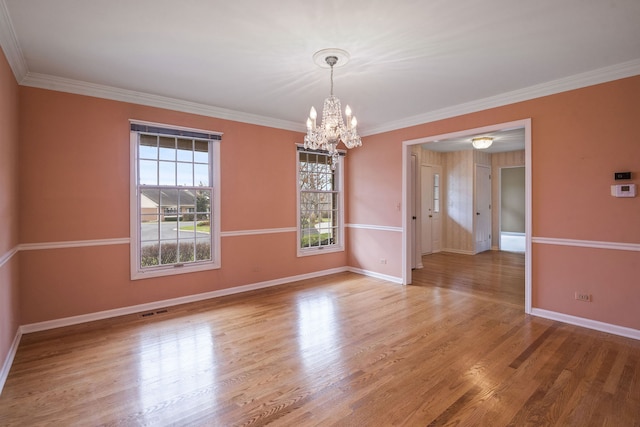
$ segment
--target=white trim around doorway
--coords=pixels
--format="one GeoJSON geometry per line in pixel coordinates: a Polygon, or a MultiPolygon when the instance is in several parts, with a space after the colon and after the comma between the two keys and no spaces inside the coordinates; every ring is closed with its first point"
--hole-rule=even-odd
{"type": "Polygon", "coordinates": [[[408,234],[410,230],[411,218],[411,213],[409,208],[411,185],[409,174],[410,167],[411,146],[425,144],[439,140],[463,137],[504,130],[519,128],[524,128],[525,132],[525,199],[526,203],[525,212],[525,305],[524,309],[526,314],[531,314],[532,308],[532,292],[531,285],[532,281],[531,264],[531,234],[532,230],[531,209],[532,194],[531,189],[531,118],[496,124],[444,134],[427,136],[416,139],[403,141],[402,168],[402,283],[406,285],[411,284],[411,261],[410,257],[411,251],[411,238],[408,234]]]}

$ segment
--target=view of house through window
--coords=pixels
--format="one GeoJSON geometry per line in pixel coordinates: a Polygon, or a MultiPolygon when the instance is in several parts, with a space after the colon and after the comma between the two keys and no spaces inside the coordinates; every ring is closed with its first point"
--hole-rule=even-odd
{"type": "Polygon", "coordinates": [[[329,248],[342,249],[342,195],[339,175],[341,168],[339,163],[334,170],[331,166],[331,158],[327,153],[310,151],[298,151],[298,158],[299,234],[299,250],[306,251],[329,248]]]}
{"type": "Polygon", "coordinates": [[[138,132],[136,147],[137,169],[136,186],[137,210],[136,220],[137,230],[137,271],[169,266],[185,267],[191,264],[205,263],[214,261],[214,242],[212,229],[214,190],[212,170],[212,141],[190,137],[138,132]]]}

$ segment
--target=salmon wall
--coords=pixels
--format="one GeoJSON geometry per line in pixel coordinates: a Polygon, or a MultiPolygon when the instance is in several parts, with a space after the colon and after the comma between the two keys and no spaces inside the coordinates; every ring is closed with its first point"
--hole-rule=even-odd
{"type": "Polygon", "coordinates": [[[532,293],[534,309],[546,310],[640,330],[640,317],[634,314],[640,303],[639,269],[640,261],[640,197],[624,199],[611,198],[609,190],[615,171],[632,171],[638,185],[640,151],[634,123],[640,112],[640,76],[625,79],[363,138],[363,147],[349,151],[346,172],[347,251],[307,257],[296,258],[296,211],[295,144],[303,138],[299,133],[126,103],[27,87],[18,87],[5,60],[0,66],[0,119],[2,123],[0,147],[0,227],[1,357],[20,324],[28,324],[242,286],[348,266],[355,269],[393,279],[402,275],[402,141],[529,118],[532,122],[532,293]],[[129,119],[134,119],[223,132],[221,178],[222,269],[132,282],[129,277],[129,119]],[[574,300],[575,291],[591,293],[594,301],[586,303],[574,300]]]}
{"type": "MultiPolygon", "coordinates": [[[[640,197],[621,199],[609,195],[615,171],[632,171],[635,185],[640,185],[640,147],[636,125],[640,112],[640,75],[597,85],[363,138],[363,148],[350,152],[349,223],[399,227],[403,214],[396,207],[400,201],[402,188],[402,141],[411,140],[529,118],[532,124],[532,234],[533,240],[532,265],[532,300],[533,308],[640,330],[640,250],[640,197]],[[575,291],[591,293],[593,300],[589,303],[575,301],[575,291]]],[[[402,242],[400,238],[392,238],[373,227],[358,228],[358,240],[368,242],[368,247],[359,246],[353,239],[348,246],[349,262],[370,266],[372,270],[401,277],[402,242]],[[379,265],[370,247],[383,247],[385,255],[391,257],[386,265],[379,265]],[[394,271],[388,271],[389,264],[394,266],[394,271]]]]}
{"type": "Polygon", "coordinates": [[[20,225],[20,297],[21,324],[29,324],[259,283],[346,266],[346,253],[335,253],[297,258],[296,253],[296,144],[303,139],[300,133],[103,99],[20,86],[20,210],[22,214],[20,225]],[[222,132],[221,153],[221,269],[173,276],[131,281],[129,271],[129,192],[130,184],[129,119],[133,119],[222,132]]]}
{"type": "Polygon", "coordinates": [[[19,100],[17,83],[2,51],[0,49],[0,390],[6,373],[4,367],[20,324],[19,299],[19,278],[18,273],[19,257],[17,250],[19,242],[18,235],[18,107],[19,100]]]}

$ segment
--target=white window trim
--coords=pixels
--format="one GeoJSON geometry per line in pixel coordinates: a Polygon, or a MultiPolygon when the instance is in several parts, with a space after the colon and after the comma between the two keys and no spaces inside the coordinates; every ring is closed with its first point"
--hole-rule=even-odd
{"type": "MultiPolygon", "coordinates": [[[[296,197],[296,219],[297,227],[296,237],[297,257],[301,257],[319,255],[331,253],[342,252],[345,250],[344,213],[345,208],[344,203],[344,167],[343,156],[341,156],[337,166],[338,178],[338,201],[339,205],[338,214],[338,219],[339,223],[338,230],[338,244],[327,246],[322,246],[310,248],[300,248],[301,237],[300,214],[300,193],[299,178],[300,172],[299,149],[295,150],[295,160],[296,164],[295,173],[296,197]]],[[[303,150],[312,152],[315,150],[303,150]]]]}
{"type": "MultiPolygon", "coordinates": [[[[220,205],[220,140],[211,140],[211,162],[213,187],[211,211],[212,221],[210,225],[210,231],[212,235],[212,260],[193,264],[171,265],[140,269],[140,250],[139,246],[140,236],[139,220],[140,210],[137,192],[138,159],[137,154],[138,132],[130,130],[130,264],[130,275],[132,280],[175,275],[221,268],[220,205]]],[[[153,123],[131,120],[130,123],[140,124],[187,131],[221,135],[221,133],[211,131],[153,123]]]]}

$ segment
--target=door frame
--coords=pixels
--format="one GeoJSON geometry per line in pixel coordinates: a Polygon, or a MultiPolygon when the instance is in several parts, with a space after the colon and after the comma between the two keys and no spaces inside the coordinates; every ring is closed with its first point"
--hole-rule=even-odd
{"type": "Polygon", "coordinates": [[[471,136],[478,134],[518,128],[524,128],[525,132],[525,235],[526,242],[525,253],[525,303],[524,307],[525,313],[530,314],[532,309],[532,294],[531,283],[532,279],[531,268],[531,240],[532,226],[531,203],[532,199],[531,188],[531,178],[532,174],[531,161],[531,118],[502,123],[437,135],[426,136],[418,139],[406,140],[402,142],[402,228],[402,283],[406,285],[411,284],[412,280],[411,264],[415,249],[412,245],[410,200],[411,180],[410,165],[411,147],[415,145],[427,144],[439,140],[471,136]]]}

